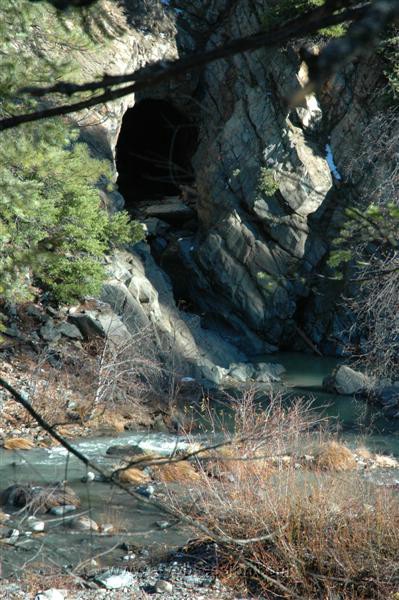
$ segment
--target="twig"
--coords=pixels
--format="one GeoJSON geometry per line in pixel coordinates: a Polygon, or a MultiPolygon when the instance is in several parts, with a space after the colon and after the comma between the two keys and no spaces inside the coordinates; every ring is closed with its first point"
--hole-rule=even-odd
{"type": "Polygon", "coordinates": [[[33,122],[46,118],[69,114],[123,97],[155,86],[165,81],[172,79],[217,60],[227,58],[243,52],[252,51],[264,47],[271,47],[283,44],[293,38],[310,34],[327,27],[360,18],[366,15],[370,4],[344,10],[338,14],[326,14],[326,10],[332,13],[342,4],[339,0],[332,0],[325,5],[308,12],[277,29],[233,40],[210,51],[184,57],[173,62],[160,62],[130,74],[119,76],[112,76],[106,75],[102,80],[85,84],[81,86],[64,82],[47,88],[29,89],[29,93],[41,96],[52,93],[59,93],[70,95],[82,91],[92,91],[104,88],[106,92],[72,104],[66,104],[44,109],[34,112],[11,116],[0,120],[0,131],[12,128],[24,123],[33,122]],[[115,85],[123,85],[115,89],[108,89],[115,85]],[[130,80],[135,83],[126,85],[130,80]]]}

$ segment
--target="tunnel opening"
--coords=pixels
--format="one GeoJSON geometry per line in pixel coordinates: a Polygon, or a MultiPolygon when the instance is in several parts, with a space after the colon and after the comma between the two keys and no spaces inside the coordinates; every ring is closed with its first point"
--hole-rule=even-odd
{"type": "Polygon", "coordinates": [[[197,128],[184,114],[167,101],[156,99],[145,99],[138,102],[124,114],[116,149],[116,162],[118,174],[118,187],[125,200],[126,208],[134,209],[136,203],[144,201],[157,201],[166,196],[178,196],[181,192],[180,185],[193,185],[194,175],[191,160],[197,146],[197,128]]]}

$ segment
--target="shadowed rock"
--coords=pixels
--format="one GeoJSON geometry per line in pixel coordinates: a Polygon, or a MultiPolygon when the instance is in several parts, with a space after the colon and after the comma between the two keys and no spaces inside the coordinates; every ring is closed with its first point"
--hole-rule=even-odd
{"type": "Polygon", "coordinates": [[[19,508],[27,507],[30,511],[46,512],[54,507],[66,505],[80,506],[80,502],[78,497],[72,489],[61,482],[44,486],[36,486],[28,484],[22,485],[14,484],[3,491],[0,495],[0,504],[19,508]]]}

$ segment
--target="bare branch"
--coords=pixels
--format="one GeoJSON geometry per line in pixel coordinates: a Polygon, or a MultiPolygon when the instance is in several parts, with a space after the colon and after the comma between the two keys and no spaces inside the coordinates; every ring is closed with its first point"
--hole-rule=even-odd
{"type": "MultiPolygon", "coordinates": [[[[123,97],[132,93],[137,92],[150,88],[217,60],[227,58],[243,52],[253,51],[262,47],[271,47],[283,44],[294,38],[312,34],[323,28],[342,23],[360,19],[367,15],[371,5],[367,4],[346,9],[336,14],[332,14],[343,5],[342,0],[331,0],[324,5],[306,13],[283,26],[276,29],[233,40],[210,51],[184,57],[173,62],[163,62],[148,66],[133,73],[121,76],[112,76],[106,75],[102,80],[85,84],[80,86],[66,83],[61,83],[50,87],[29,91],[37,96],[42,96],[52,93],[60,93],[69,95],[84,91],[93,91],[106,88],[106,92],[72,104],[66,104],[40,110],[35,112],[16,115],[0,120],[0,131],[12,128],[24,123],[33,122],[46,118],[69,114],[123,97]],[[115,85],[124,85],[115,89],[108,89],[115,85]],[[135,82],[125,86],[131,81],[135,82]]],[[[389,10],[384,13],[385,19],[393,18],[399,14],[399,7],[393,3],[389,10]]],[[[381,0],[375,4],[388,4],[381,0]]],[[[346,0],[345,5],[351,4],[351,0],[346,0]]],[[[322,53],[318,60],[321,61],[322,53]]],[[[313,71],[317,68],[313,65],[313,71]]]]}

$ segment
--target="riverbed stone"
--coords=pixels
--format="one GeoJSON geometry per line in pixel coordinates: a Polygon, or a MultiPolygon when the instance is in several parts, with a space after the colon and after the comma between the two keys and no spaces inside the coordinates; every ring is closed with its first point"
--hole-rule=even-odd
{"type": "Polygon", "coordinates": [[[155,585],[155,589],[156,593],[161,594],[171,594],[173,591],[173,586],[171,582],[164,580],[158,580],[155,585]]]}
{"type": "Polygon", "coordinates": [[[115,570],[110,570],[96,577],[96,581],[102,584],[106,588],[111,590],[115,589],[131,588],[136,583],[136,579],[134,575],[128,571],[113,569],[115,570]]]}
{"type": "Polygon", "coordinates": [[[85,515],[78,517],[67,522],[70,527],[78,531],[90,531],[99,532],[99,525],[92,519],[85,515]]]}
{"type": "Polygon", "coordinates": [[[67,597],[67,592],[63,590],[61,590],[54,588],[52,588],[47,590],[39,592],[35,597],[35,600],[65,600],[67,597]]]}

